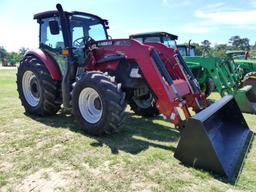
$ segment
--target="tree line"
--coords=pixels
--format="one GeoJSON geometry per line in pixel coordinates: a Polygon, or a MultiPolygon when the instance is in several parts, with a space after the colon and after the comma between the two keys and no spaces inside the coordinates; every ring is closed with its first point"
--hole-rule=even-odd
{"type": "MultiPolygon", "coordinates": [[[[212,44],[209,40],[205,40],[200,43],[202,44],[194,43],[190,44],[196,46],[196,55],[210,55],[219,57],[223,57],[226,55],[226,51],[229,50],[243,50],[248,51],[252,49],[256,49],[256,41],[254,45],[250,45],[249,42],[250,42],[249,38],[241,38],[240,36],[236,35],[229,38],[228,44],[216,44],[212,46],[212,44]]],[[[9,52],[2,46],[0,46],[0,57],[1,61],[5,60],[11,65],[13,65],[21,60],[23,56],[28,49],[29,48],[21,47],[18,52],[9,52]]]]}
{"type": "Polygon", "coordinates": [[[216,44],[212,46],[212,44],[209,40],[205,40],[200,43],[202,44],[194,43],[190,44],[193,45],[196,47],[196,55],[210,55],[220,57],[225,57],[227,49],[228,50],[242,50],[246,51],[255,50],[256,48],[256,43],[255,41],[254,45],[250,45],[250,41],[249,38],[241,38],[241,37],[237,35],[235,36],[230,37],[227,44],[216,44]]]}
{"type": "Polygon", "coordinates": [[[2,46],[0,46],[0,58],[3,64],[4,61],[9,63],[9,65],[14,65],[20,61],[25,53],[28,49],[29,48],[21,47],[18,52],[9,52],[2,46]]]}

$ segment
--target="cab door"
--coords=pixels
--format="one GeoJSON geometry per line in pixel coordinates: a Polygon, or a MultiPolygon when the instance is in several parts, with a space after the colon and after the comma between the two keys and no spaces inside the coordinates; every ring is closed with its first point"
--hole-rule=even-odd
{"type": "Polygon", "coordinates": [[[60,22],[58,17],[52,17],[50,18],[46,18],[41,20],[40,23],[40,43],[39,47],[43,50],[45,51],[52,56],[57,63],[62,74],[63,76],[65,67],[66,59],[62,52],[64,48],[64,43],[63,34],[62,34],[60,22]],[[49,22],[51,22],[53,20],[57,21],[59,25],[59,29],[60,29],[58,34],[54,34],[51,32],[49,22]]]}

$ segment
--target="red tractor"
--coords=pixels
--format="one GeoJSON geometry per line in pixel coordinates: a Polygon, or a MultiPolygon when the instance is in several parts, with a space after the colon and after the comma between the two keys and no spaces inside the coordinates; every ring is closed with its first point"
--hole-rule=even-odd
{"type": "Polygon", "coordinates": [[[240,170],[241,164],[253,134],[249,129],[239,109],[232,96],[228,96],[208,107],[205,97],[202,93],[198,84],[182,58],[177,51],[159,43],[151,44],[144,44],[132,39],[110,39],[107,32],[108,26],[108,21],[91,14],[77,11],[71,12],[63,11],[61,5],[57,4],[57,11],[49,11],[33,15],[40,26],[39,49],[31,50],[26,53],[18,68],[17,79],[18,92],[22,103],[27,113],[44,116],[57,114],[62,104],[65,109],[71,109],[74,116],[86,133],[94,135],[117,132],[124,119],[126,103],[130,104],[131,108],[138,114],[144,116],[154,116],[160,113],[178,127],[183,133],[174,156],[186,164],[216,172],[230,179],[237,176],[236,170],[240,170]],[[198,114],[192,117],[190,107],[198,114]],[[232,162],[227,162],[231,157],[232,162]]]}

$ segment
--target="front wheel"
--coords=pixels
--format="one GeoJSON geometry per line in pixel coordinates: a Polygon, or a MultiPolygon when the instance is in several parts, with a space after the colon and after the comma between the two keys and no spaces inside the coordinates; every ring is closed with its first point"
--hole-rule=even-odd
{"type": "Polygon", "coordinates": [[[124,119],[125,115],[124,111],[126,107],[125,100],[125,96],[120,87],[112,78],[100,72],[93,71],[91,72],[87,72],[81,75],[78,79],[79,79],[74,85],[72,93],[72,106],[73,114],[83,130],[89,134],[94,135],[101,135],[107,133],[117,132],[121,126],[124,119]]]}

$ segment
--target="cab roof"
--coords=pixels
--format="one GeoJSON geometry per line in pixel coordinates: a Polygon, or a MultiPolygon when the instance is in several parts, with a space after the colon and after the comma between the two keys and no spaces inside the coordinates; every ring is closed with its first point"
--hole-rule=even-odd
{"type": "MultiPolygon", "coordinates": [[[[178,44],[177,47],[188,47],[188,45],[186,44],[178,44]]],[[[191,45],[190,46],[190,47],[195,48],[197,46],[191,45]]]]}
{"type": "Polygon", "coordinates": [[[133,34],[128,37],[133,38],[146,37],[159,36],[168,36],[173,40],[177,40],[178,38],[178,36],[165,32],[145,32],[147,33],[143,33],[133,34]]]}
{"type": "MultiPolygon", "coordinates": [[[[47,18],[57,16],[59,16],[59,12],[57,10],[53,10],[51,11],[47,11],[35,14],[33,18],[39,20],[44,19],[42,18],[47,18]]],[[[105,22],[108,20],[104,19],[103,19],[100,17],[99,16],[84,12],[74,11],[70,12],[64,11],[64,13],[70,16],[75,15],[89,16],[92,17],[96,18],[105,22]]]]}
{"type": "Polygon", "coordinates": [[[227,49],[226,54],[245,54],[246,51],[242,50],[228,50],[227,49]]]}

